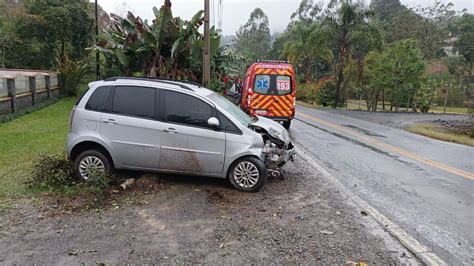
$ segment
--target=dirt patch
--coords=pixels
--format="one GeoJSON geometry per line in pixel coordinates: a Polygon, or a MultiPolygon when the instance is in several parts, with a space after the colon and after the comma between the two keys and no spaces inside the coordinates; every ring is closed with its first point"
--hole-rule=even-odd
{"type": "Polygon", "coordinates": [[[243,193],[235,190],[224,180],[191,176],[161,176],[157,178],[153,175],[137,180],[134,188],[111,195],[104,208],[47,217],[30,205],[19,205],[2,213],[0,225],[0,261],[4,264],[74,264],[78,263],[143,264],[258,264],[282,263],[291,264],[344,264],[352,262],[363,262],[373,264],[394,264],[414,262],[412,256],[404,248],[387,246],[385,240],[387,236],[381,228],[383,236],[372,233],[370,216],[362,216],[359,210],[350,205],[342,194],[298,157],[296,162],[285,166],[284,179],[270,179],[259,193],[243,193]]]}
{"type": "Polygon", "coordinates": [[[38,199],[42,201],[39,207],[39,211],[43,216],[50,217],[65,214],[71,214],[79,212],[85,212],[93,210],[106,209],[115,206],[120,203],[127,202],[127,204],[140,204],[143,200],[143,196],[153,195],[166,187],[165,181],[156,176],[148,174],[130,179],[134,182],[124,188],[120,183],[100,193],[96,193],[85,189],[78,189],[81,191],[73,196],[55,193],[43,193],[38,196],[38,199]]]}
{"type": "Polygon", "coordinates": [[[467,136],[471,138],[474,138],[474,124],[472,120],[449,120],[439,119],[434,121],[434,124],[437,125],[440,130],[444,132],[449,133],[460,135],[467,136]]]}

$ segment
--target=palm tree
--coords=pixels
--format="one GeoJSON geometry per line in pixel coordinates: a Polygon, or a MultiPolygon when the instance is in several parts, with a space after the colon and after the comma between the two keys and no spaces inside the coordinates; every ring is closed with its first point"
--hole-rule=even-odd
{"type": "Polygon", "coordinates": [[[343,1],[342,3],[334,13],[327,16],[323,22],[324,33],[327,39],[333,36],[335,53],[333,65],[333,70],[335,74],[336,82],[336,94],[333,107],[337,108],[339,104],[341,96],[341,88],[344,81],[344,70],[347,64],[349,57],[352,52],[351,50],[354,46],[356,39],[358,39],[366,27],[372,14],[359,3],[353,3],[350,1],[343,1]]]}
{"type": "Polygon", "coordinates": [[[328,44],[325,40],[325,38],[321,38],[321,24],[317,23],[309,24],[301,22],[295,22],[290,31],[292,38],[285,46],[283,52],[290,62],[295,65],[302,62],[305,69],[305,74],[306,82],[309,83],[314,81],[312,66],[317,59],[332,60],[332,52],[329,48],[328,44]]]}

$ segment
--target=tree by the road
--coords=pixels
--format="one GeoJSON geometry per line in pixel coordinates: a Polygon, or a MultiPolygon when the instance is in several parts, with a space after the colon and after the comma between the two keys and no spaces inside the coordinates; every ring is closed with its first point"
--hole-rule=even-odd
{"type": "Polygon", "coordinates": [[[467,80],[466,85],[465,93],[470,97],[471,91],[472,67],[474,59],[474,15],[466,13],[454,23],[453,31],[456,35],[458,39],[454,44],[454,49],[460,53],[465,59],[468,65],[467,68],[467,74],[465,79],[467,80]]]}
{"type": "Polygon", "coordinates": [[[332,15],[326,17],[323,23],[327,36],[334,36],[333,41],[333,45],[335,53],[333,65],[333,70],[336,81],[336,88],[335,99],[333,105],[334,109],[338,107],[341,100],[341,90],[344,80],[344,72],[356,37],[363,32],[363,30],[371,17],[371,13],[359,3],[354,4],[350,2],[343,2],[332,15]]]}
{"type": "Polygon", "coordinates": [[[422,52],[418,47],[416,41],[412,40],[407,40],[403,41],[398,41],[388,46],[380,53],[375,52],[370,55],[366,62],[366,73],[367,77],[364,84],[365,94],[371,96],[371,108],[375,112],[378,98],[383,88],[387,99],[390,101],[390,110],[397,109],[402,106],[408,108],[414,106],[414,98],[420,88],[425,69],[425,63],[422,52]]]}
{"type": "Polygon", "coordinates": [[[267,15],[259,8],[255,8],[250,15],[250,17],[246,24],[240,27],[239,31],[236,33],[236,37],[235,44],[236,51],[247,58],[250,63],[259,59],[265,59],[267,56],[271,46],[271,38],[269,26],[269,21],[267,15]]]}

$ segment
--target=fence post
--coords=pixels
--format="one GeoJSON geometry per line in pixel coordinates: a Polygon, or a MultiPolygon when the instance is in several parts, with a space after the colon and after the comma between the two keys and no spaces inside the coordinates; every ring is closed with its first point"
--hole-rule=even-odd
{"type": "Polygon", "coordinates": [[[36,83],[36,76],[32,75],[30,75],[29,77],[28,75],[29,81],[29,88],[32,95],[32,105],[35,105],[37,101],[36,83]]]}
{"type": "Polygon", "coordinates": [[[7,85],[8,97],[12,98],[11,99],[11,113],[14,113],[16,110],[16,104],[17,106],[16,99],[16,94],[15,81],[15,77],[5,77],[7,81],[7,85]]]}
{"type": "Polygon", "coordinates": [[[51,97],[51,84],[50,75],[48,74],[44,74],[45,84],[45,85],[47,92],[47,98],[50,99],[51,97]]]}

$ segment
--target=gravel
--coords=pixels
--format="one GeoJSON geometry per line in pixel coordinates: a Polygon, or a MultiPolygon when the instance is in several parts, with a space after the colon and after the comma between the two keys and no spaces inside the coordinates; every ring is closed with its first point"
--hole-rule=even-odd
{"type": "Polygon", "coordinates": [[[59,207],[18,203],[15,208],[0,212],[0,264],[67,264],[88,263],[135,264],[152,263],[181,264],[194,263],[219,264],[238,263],[339,264],[354,263],[385,264],[417,263],[411,254],[401,246],[368,216],[361,215],[361,211],[355,207],[319,173],[298,157],[296,162],[285,166],[284,177],[270,180],[259,193],[243,193],[235,190],[224,180],[187,176],[153,176],[158,182],[158,189],[136,194],[124,194],[120,200],[95,210],[52,213],[44,211],[59,207]]]}
{"type": "Polygon", "coordinates": [[[353,110],[348,110],[324,109],[329,112],[342,115],[375,123],[384,125],[392,127],[404,129],[413,124],[429,123],[438,123],[441,121],[447,121],[460,124],[463,124],[467,122],[472,122],[473,119],[472,116],[467,115],[449,114],[442,114],[430,113],[426,114],[409,112],[373,112],[353,110]]]}

